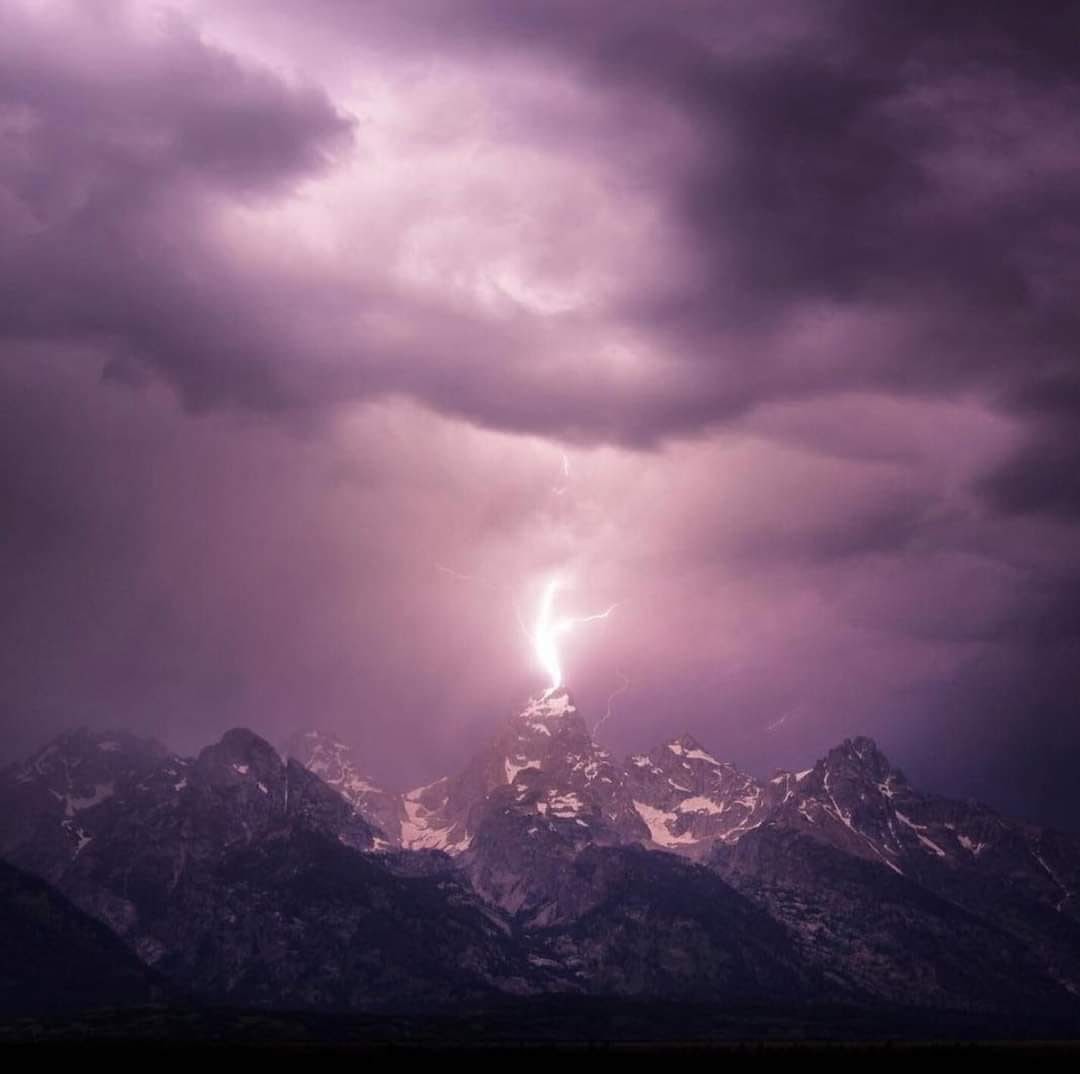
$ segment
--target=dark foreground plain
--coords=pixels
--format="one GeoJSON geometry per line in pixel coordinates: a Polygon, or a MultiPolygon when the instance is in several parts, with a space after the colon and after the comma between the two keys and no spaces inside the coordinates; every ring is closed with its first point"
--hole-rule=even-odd
{"type": "Polygon", "coordinates": [[[6,1050],[31,1044],[49,1051],[70,1047],[126,1047],[137,1051],[159,1047],[194,1049],[238,1045],[255,1049],[345,1052],[388,1049],[451,1050],[551,1049],[647,1052],[652,1050],[699,1051],[777,1055],[812,1052],[846,1055],[870,1052],[963,1054],[989,1051],[1020,1055],[1080,1053],[1080,1025],[1060,1019],[981,1017],[955,1012],[928,1013],[911,1009],[877,1010],[836,1007],[711,1006],[691,1004],[551,996],[452,1013],[357,1015],[155,1006],[123,1010],[103,1010],[46,1018],[23,1018],[0,1023],[0,1042],[6,1050]]]}

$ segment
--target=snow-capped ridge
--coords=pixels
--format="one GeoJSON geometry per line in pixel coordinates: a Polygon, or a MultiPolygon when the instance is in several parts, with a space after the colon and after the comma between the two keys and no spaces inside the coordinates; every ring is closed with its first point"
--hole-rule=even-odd
{"type": "Polygon", "coordinates": [[[308,730],[295,735],[286,743],[284,751],[342,795],[371,826],[379,830],[381,842],[394,846],[400,845],[402,825],[406,819],[404,796],[388,790],[369,777],[357,762],[354,750],[335,736],[316,730],[308,730]]]}
{"type": "Polygon", "coordinates": [[[518,716],[526,722],[534,720],[546,721],[572,715],[577,713],[577,707],[568,691],[564,686],[555,690],[549,691],[530,697],[518,716]]]}
{"type": "Polygon", "coordinates": [[[701,743],[693,736],[688,733],[684,733],[665,743],[667,749],[672,753],[681,758],[698,761],[717,766],[730,763],[721,761],[705,749],[701,743]]]}

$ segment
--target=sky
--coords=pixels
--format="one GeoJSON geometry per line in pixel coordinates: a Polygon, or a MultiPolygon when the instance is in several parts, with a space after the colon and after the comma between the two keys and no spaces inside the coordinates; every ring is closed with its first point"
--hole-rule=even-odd
{"type": "Polygon", "coordinates": [[[132,727],[190,753],[240,724],[280,741],[297,728],[320,727],[355,745],[369,773],[394,787],[416,786],[455,768],[545,679],[529,637],[545,585],[558,577],[560,615],[615,610],[560,639],[566,679],[590,725],[612,709],[598,736],[617,755],[687,732],[754,773],[807,765],[846,736],[869,734],[916,783],[1050,824],[1080,830],[1080,182],[1080,11],[1075,4],[906,0],[545,0],[0,0],[0,757],[17,758],[69,726],[132,727]]]}

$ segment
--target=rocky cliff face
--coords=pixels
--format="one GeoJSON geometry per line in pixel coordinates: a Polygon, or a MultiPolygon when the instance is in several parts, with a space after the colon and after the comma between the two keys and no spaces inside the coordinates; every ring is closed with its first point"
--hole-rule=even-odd
{"type": "Polygon", "coordinates": [[[78,910],[56,890],[39,878],[0,861],[0,1012],[0,1016],[70,1012],[164,1002],[171,994],[163,979],[143,964],[109,928],[78,910]]]}
{"type": "Polygon", "coordinates": [[[403,803],[403,797],[380,786],[360,769],[349,746],[331,736],[314,730],[295,734],[285,746],[284,755],[305,767],[352,805],[356,810],[375,830],[375,839],[380,849],[401,845],[402,826],[407,819],[403,803]]]}
{"type": "Polygon", "coordinates": [[[404,795],[407,818],[402,830],[402,846],[414,848],[434,846],[454,854],[468,850],[478,829],[493,811],[508,809],[540,819],[537,828],[565,828],[561,820],[592,829],[595,837],[603,839],[616,832],[629,839],[648,834],[627,795],[623,770],[607,752],[595,746],[570,695],[564,689],[531,699],[523,709],[505,722],[486,748],[476,755],[461,773],[404,795]]]}
{"type": "Polygon", "coordinates": [[[171,757],[162,745],[124,732],[98,733],[81,730],[64,733],[24,762],[7,770],[0,779],[0,856],[21,862],[27,869],[53,880],[92,842],[104,817],[112,810],[99,808],[118,797],[125,800],[144,777],[163,781],[164,785],[182,780],[187,761],[171,757]]]}
{"type": "Polygon", "coordinates": [[[745,833],[757,827],[783,797],[792,776],[782,773],[765,785],[728,763],[717,760],[689,735],[683,735],[645,754],[632,756],[627,766],[628,782],[635,808],[646,822],[651,840],[660,847],[694,855],[705,853],[713,843],[734,843],[745,833]]]}
{"type": "Polygon", "coordinates": [[[1080,841],[1009,820],[976,803],[967,803],[918,792],[867,738],[844,741],[800,778],[763,823],[732,846],[713,848],[711,863],[724,878],[790,928],[807,960],[850,989],[895,1002],[933,1002],[956,1007],[1018,1003],[1065,1004],[1080,993],[1080,931],[1070,889],[1080,857],[1080,841]]]}

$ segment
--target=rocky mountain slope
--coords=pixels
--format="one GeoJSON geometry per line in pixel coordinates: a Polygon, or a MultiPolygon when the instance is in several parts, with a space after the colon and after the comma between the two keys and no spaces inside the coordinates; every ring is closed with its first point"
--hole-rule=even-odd
{"type": "Polygon", "coordinates": [[[855,738],[835,748],[800,779],[764,823],[731,846],[715,846],[709,861],[725,878],[790,928],[806,958],[835,978],[845,976],[856,990],[901,1002],[914,993],[960,1006],[1012,994],[1016,1003],[1030,1002],[1036,993],[1049,1005],[1080,995],[1080,919],[1073,894],[1080,862],[1080,839],[1007,819],[981,805],[917,792],[867,738],[855,738]]]}
{"type": "Polygon", "coordinates": [[[114,1008],[160,1002],[170,996],[160,977],[142,963],[109,928],[83,913],[43,880],[0,861],[0,1015],[55,1013],[114,1008]]]}
{"type": "Polygon", "coordinates": [[[402,825],[407,819],[402,796],[380,786],[358,768],[350,747],[331,736],[312,730],[295,733],[284,746],[283,755],[296,760],[345,798],[374,827],[376,844],[381,848],[401,845],[402,825]]]}
{"type": "Polygon", "coordinates": [[[50,881],[82,910],[109,926],[154,972],[203,1001],[325,1010],[434,1009],[467,998],[564,993],[601,996],[681,996],[705,1002],[822,1000],[974,1011],[1080,1012],[1080,840],[1004,818],[984,806],[921,793],[866,738],[846,741],[806,770],[758,781],[684,735],[622,763],[594,743],[569,693],[557,690],[532,699],[456,774],[400,796],[375,784],[343,743],[309,731],[290,741],[287,760],[253,732],[237,728],[194,758],[176,757],[159,745],[124,734],[70,733],[0,776],[0,856],[50,881]]]}

